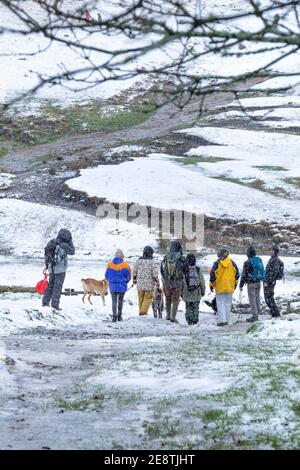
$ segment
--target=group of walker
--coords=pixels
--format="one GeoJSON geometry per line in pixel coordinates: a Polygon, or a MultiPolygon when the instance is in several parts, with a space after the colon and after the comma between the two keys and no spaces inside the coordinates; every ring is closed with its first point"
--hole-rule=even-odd
{"type": "MultiPolygon", "coordinates": [[[[176,240],[171,242],[169,250],[161,262],[160,269],[166,308],[166,319],[171,322],[177,322],[176,316],[181,297],[186,305],[185,317],[189,325],[197,324],[199,320],[199,312],[200,300],[205,294],[206,287],[203,275],[200,269],[196,264],[196,256],[190,252],[184,257],[181,242],[176,240]]],[[[122,320],[123,305],[125,294],[128,289],[128,283],[133,279],[133,285],[137,285],[138,295],[139,315],[144,316],[148,314],[149,308],[153,301],[154,290],[160,289],[159,271],[154,258],[154,251],[152,247],[146,246],[143,251],[143,255],[137,260],[132,271],[129,265],[124,259],[124,253],[118,248],[113,259],[108,264],[105,273],[112,299],[113,322],[122,320]]],[[[240,281],[240,290],[246,283],[252,316],[247,321],[257,321],[260,310],[260,298],[261,284],[263,283],[265,301],[273,317],[281,316],[275,301],[274,292],[276,281],[284,278],[284,265],[279,256],[279,247],[275,245],[270,250],[271,257],[265,270],[261,258],[257,256],[254,247],[249,247],[247,251],[247,259],[244,264],[240,281]]],[[[222,248],[219,252],[210,272],[209,288],[211,292],[215,291],[216,297],[210,304],[217,314],[217,326],[224,326],[228,324],[232,303],[232,296],[237,287],[240,276],[238,267],[230,257],[228,249],[222,248]]],[[[49,284],[42,301],[44,307],[51,305],[55,311],[61,310],[59,306],[61,294],[68,263],[68,255],[74,255],[75,251],[71,231],[61,228],[56,239],[51,239],[45,248],[45,263],[49,273],[49,284]]]]}
{"type": "MultiPolygon", "coordinates": [[[[260,310],[260,299],[261,285],[263,284],[265,301],[273,317],[281,316],[275,301],[274,292],[276,281],[284,277],[284,265],[278,256],[279,252],[278,246],[274,245],[270,250],[271,257],[265,269],[261,259],[252,246],[247,249],[247,259],[244,263],[241,278],[237,265],[230,257],[228,249],[224,248],[220,249],[210,272],[209,286],[211,293],[215,291],[216,297],[211,304],[217,314],[217,326],[228,326],[233,294],[237,287],[240,279],[240,291],[246,283],[248,293],[251,315],[246,321],[251,322],[257,321],[260,310]]],[[[185,303],[185,317],[189,325],[197,324],[199,320],[199,312],[200,300],[205,294],[206,287],[203,275],[196,261],[195,254],[189,253],[184,257],[181,243],[177,241],[172,241],[168,252],[163,259],[160,269],[166,308],[166,320],[177,322],[176,316],[181,297],[185,303]]],[[[121,250],[117,250],[115,258],[108,263],[105,275],[108,282],[112,298],[113,321],[122,320],[122,314],[124,297],[131,279],[137,287],[138,293],[139,316],[147,315],[154,296],[155,289],[160,287],[159,270],[153,257],[155,252],[152,247],[146,246],[141,257],[136,262],[132,273],[130,266],[124,259],[124,255],[121,250]]]]}

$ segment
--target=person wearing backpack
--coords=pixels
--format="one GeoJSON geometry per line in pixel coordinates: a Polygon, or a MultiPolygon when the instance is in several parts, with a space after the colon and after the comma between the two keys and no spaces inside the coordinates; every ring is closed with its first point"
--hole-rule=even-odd
{"type": "Polygon", "coordinates": [[[185,274],[183,282],[182,297],[186,305],[186,310],[185,317],[188,325],[194,325],[198,323],[199,319],[199,308],[201,297],[205,296],[205,281],[203,275],[198,266],[196,266],[196,260],[195,256],[191,253],[189,253],[186,258],[186,263],[185,274]]]}
{"type": "Polygon", "coordinates": [[[139,313],[140,317],[148,314],[148,311],[153,299],[153,294],[155,285],[159,286],[159,276],[158,269],[155,262],[153,258],[154,251],[151,246],[146,246],[143,251],[143,256],[138,259],[134,267],[133,272],[133,284],[137,286],[138,291],[139,313]]]}
{"type": "Polygon", "coordinates": [[[271,248],[270,253],[271,257],[267,264],[265,272],[264,284],[264,294],[265,300],[267,305],[270,310],[272,317],[280,317],[279,307],[276,304],[274,296],[274,292],[276,281],[284,279],[284,264],[279,257],[279,248],[276,244],[271,248]]]}
{"type": "Polygon", "coordinates": [[[180,299],[183,283],[185,263],[185,259],[183,255],[182,245],[179,241],[175,240],[171,242],[169,251],[164,258],[161,264],[161,268],[160,268],[163,284],[164,292],[166,300],[166,309],[167,315],[166,319],[172,322],[177,322],[176,317],[180,299]]]}
{"type": "Polygon", "coordinates": [[[48,287],[43,297],[42,302],[42,306],[50,306],[51,301],[51,307],[57,312],[60,310],[59,305],[64,281],[68,264],[68,255],[75,255],[75,250],[71,232],[66,229],[61,229],[58,234],[57,238],[49,241],[44,250],[45,256],[45,266],[49,273],[49,282],[48,287]]]}
{"type": "Polygon", "coordinates": [[[229,258],[229,251],[225,248],[221,248],[217,255],[219,259],[214,263],[210,273],[210,289],[212,293],[215,289],[217,304],[217,326],[224,326],[228,324],[231,309],[233,293],[237,286],[239,277],[239,271],[235,262],[229,258]]]}
{"type": "Polygon", "coordinates": [[[254,322],[258,320],[258,316],[260,312],[260,299],[261,283],[264,279],[265,273],[263,263],[260,257],[256,256],[256,251],[251,245],[247,250],[247,255],[248,259],[244,262],[243,269],[240,282],[240,290],[242,291],[245,284],[247,284],[247,289],[251,313],[253,315],[245,320],[248,322],[254,322]]]}
{"type": "Polygon", "coordinates": [[[127,285],[131,278],[131,269],[128,263],[124,259],[124,254],[121,249],[117,249],[115,253],[115,257],[108,263],[105,275],[106,280],[109,282],[109,286],[112,299],[112,311],[113,315],[112,322],[122,321],[122,313],[125,293],[127,292],[127,285]]]}

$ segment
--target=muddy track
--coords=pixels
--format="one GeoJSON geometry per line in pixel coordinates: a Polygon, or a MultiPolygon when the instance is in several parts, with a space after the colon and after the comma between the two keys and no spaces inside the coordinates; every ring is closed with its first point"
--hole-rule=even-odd
{"type": "MultiPolygon", "coordinates": [[[[51,154],[55,157],[63,155],[67,158],[75,159],[84,156],[93,156],[98,153],[123,142],[131,142],[148,141],[153,139],[160,138],[185,125],[189,125],[196,121],[199,116],[201,98],[193,100],[189,103],[181,110],[174,104],[168,104],[159,108],[144,122],[140,124],[120,131],[112,132],[99,132],[74,136],[67,135],[51,143],[33,146],[17,151],[11,150],[5,157],[1,159],[1,164],[8,172],[19,173],[32,169],[32,160],[51,154]]],[[[225,105],[231,102],[234,94],[226,92],[219,92],[210,95],[205,98],[205,109],[210,111],[218,106],[225,105]]],[[[248,88],[263,80],[254,78],[238,86],[240,90],[248,88]]]]}

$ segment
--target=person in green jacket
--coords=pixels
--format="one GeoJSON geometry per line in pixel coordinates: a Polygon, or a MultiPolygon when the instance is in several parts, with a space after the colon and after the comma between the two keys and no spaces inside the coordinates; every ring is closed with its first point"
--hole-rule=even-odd
{"type": "Polygon", "coordinates": [[[185,274],[183,284],[182,297],[186,305],[186,310],[185,317],[188,325],[194,325],[198,323],[199,319],[199,309],[201,297],[205,295],[205,281],[203,275],[198,266],[196,266],[196,259],[194,255],[190,253],[186,258],[185,274]]]}

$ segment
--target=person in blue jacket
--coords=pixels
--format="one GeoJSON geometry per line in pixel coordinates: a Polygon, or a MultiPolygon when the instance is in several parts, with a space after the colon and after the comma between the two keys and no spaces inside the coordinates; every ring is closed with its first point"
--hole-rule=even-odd
{"type": "Polygon", "coordinates": [[[124,254],[122,250],[118,249],[117,248],[114,259],[108,263],[105,275],[106,280],[109,282],[109,287],[112,299],[113,322],[120,321],[122,320],[122,313],[124,297],[127,290],[127,285],[131,278],[131,269],[128,263],[124,259],[124,254]]]}

